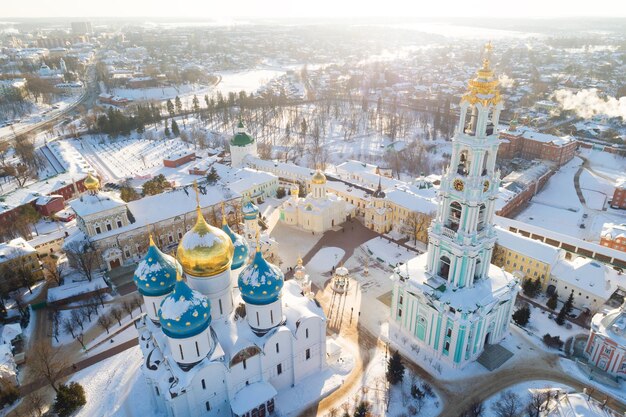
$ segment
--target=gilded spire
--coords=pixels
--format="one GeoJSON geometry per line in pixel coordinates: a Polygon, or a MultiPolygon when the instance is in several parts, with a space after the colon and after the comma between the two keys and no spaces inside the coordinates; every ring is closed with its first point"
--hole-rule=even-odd
{"type": "Polygon", "coordinates": [[[227,225],[227,220],[225,208],[225,204],[222,200],[221,206],[222,224],[223,226],[227,225]]]}
{"type": "Polygon", "coordinates": [[[303,260],[299,254],[297,261],[297,265],[300,266],[304,265],[303,264],[303,260]]]}
{"type": "Polygon", "coordinates": [[[149,246],[155,246],[155,243],[151,232],[149,232],[149,246]]]}
{"type": "Polygon", "coordinates": [[[259,231],[257,229],[256,238],[256,252],[261,252],[260,235],[259,231]]]}
{"type": "Polygon", "coordinates": [[[473,105],[478,103],[485,107],[491,105],[497,105],[501,100],[498,81],[490,67],[490,63],[491,53],[494,48],[490,41],[484,46],[483,61],[483,66],[477,71],[477,75],[469,81],[467,91],[461,100],[468,102],[473,105]]]}

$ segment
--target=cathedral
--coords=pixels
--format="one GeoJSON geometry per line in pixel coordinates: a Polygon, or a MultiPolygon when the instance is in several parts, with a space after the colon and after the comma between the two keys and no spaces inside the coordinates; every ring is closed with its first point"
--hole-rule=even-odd
{"type": "MultiPolygon", "coordinates": [[[[153,404],[169,417],[208,416],[262,417],[277,410],[275,399],[278,392],[301,383],[308,377],[321,371],[326,365],[326,317],[318,304],[307,295],[309,291],[305,271],[300,269],[298,278],[286,282],[280,269],[266,260],[261,250],[258,234],[255,247],[251,248],[247,240],[233,231],[223,215],[222,228],[211,226],[204,219],[198,199],[195,225],[182,236],[175,257],[163,253],[151,239],[147,253],[135,271],[134,280],[145,302],[147,314],[138,322],[139,344],[143,354],[142,372],[150,389],[153,404]]],[[[243,205],[244,217],[255,207],[243,205]]]]}
{"type": "Polygon", "coordinates": [[[305,230],[320,233],[327,231],[345,222],[348,217],[353,206],[337,195],[327,192],[326,186],[327,178],[319,169],[312,177],[310,183],[310,193],[304,198],[299,198],[299,187],[295,184],[290,191],[290,198],[280,207],[280,220],[289,225],[297,226],[305,230]]]}
{"type": "Polygon", "coordinates": [[[412,259],[395,270],[392,279],[394,283],[391,310],[391,320],[412,337],[419,345],[428,347],[437,358],[459,368],[478,358],[488,344],[498,344],[507,333],[516,296],[519,290],[519,282],[510,274],[490,263],[496,238],[493,221],[495,203],[498,192],[500,176],[495,167],[498,144],[497,127],[502,105],[498,81],[490,67],[489,54],[492,46],[488,43],[482,67],[469,82],[469,87],[460,104],[460,120],[452,142],[451,164],[443,175],[439,192],[439,203],[436,216],[429,227],[427,252],[412,259]]]}

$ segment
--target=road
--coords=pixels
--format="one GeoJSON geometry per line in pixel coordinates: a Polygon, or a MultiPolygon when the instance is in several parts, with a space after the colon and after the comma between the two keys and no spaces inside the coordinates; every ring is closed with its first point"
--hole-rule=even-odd
{"type": "MultiPolygon", "coordinates": [[[[35,134],[46,130],[53,126],[73,111],[80,105],[83,104],[90,109],[93,105],[98,95],[98,88],[96,80],[96,72],[95,63],[90,65],[86,70],[86,87],[85,91],[78,100],[65,108],[54,112],[52,116],[40,122],[19,127],[11,132],[0,137],[0,141],[5,141],[10,139],[16,135],[31,133],[35,134]]],[[[37,146],[42,144],[36,144],[37,146]]]]}

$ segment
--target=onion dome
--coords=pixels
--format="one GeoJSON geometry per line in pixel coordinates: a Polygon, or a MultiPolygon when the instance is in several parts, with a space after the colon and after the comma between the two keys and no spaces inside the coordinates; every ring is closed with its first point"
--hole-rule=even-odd
{"type": "Polygon", "coordinates": [[[190,288],[182,279],[181,273],[177,274],[176,283],[173,292],[163,299],[158,314],[161,327],[166,336],[177,339],[182,339],[192,337],[201,333],[208,328],[211,322],[210,305],[208,298],[199,292],[190,288]]]}
{"type": "Polygon", "coordinates": [[[242,212],[245,220],[254,220],[258,218],[259,210],[259,208],[250,200],[247,201],[247,202],[243,204],[242,208],[242,212]]]}
{"type": "Polygon", "coordinates": [[[240,235],[234,232],[229,226],[226,220],[225,214],[223,212],[222,221],[222,229],[229,237],[234,246],[234,250],[231,267],[231,271],[240,268],[244,264],[248,257],[249,253],[249,249],[248,244],[244,238],[240,235]]]}
{"type": "Polygon", "coordinates": [[[319,170],[317,170],[313,176],[311,180],[312,184],[325,184],[327,181],[326,176],[319,170]]]}
{"type": "Polygon", "coordinates": [[[246,266],[239,275],[238,284],[244,302],[255,305],[265,305],[273,303],[279,299],[281,290],[284,282],[284,276],[281,270],[277,266],[267,262],[262,255],[258,240],[256,253],[251,263],[246,266]]]}
{"type": "Polygon", "coordinates": [[[199,192],[197,187],[197,183],[193,182],[196,193],[197,205],[197,219],[196,223],[189,231],[185,233],[180,241],[177,251],[177,257],[185,273],[198,277],[211,277],[219,274],[229,269],[232,263],[234,248],[232,241],[224,231],[207,223],[202,214],[199,203],[199,192]]]}
{"type": "Polygon", "coordinates": [[[90,171],[85,179],[84,178],[83,184],[88,191],[92,191],[93,192],[97,191],[100,187],[100,183],[99,179],[94,176],[90,171]]]}
{"type": "Polygon", "coordinates": [[[254,140],[246,131],[243,122],[240,120],[237,127],[236,133],[233,137],[230,142],[231,146],[237,146],[241,147],[246,146],[254,142],[254,140]]]}
{"type": "Polygon", "coordinates": [[[150,236],[150,244],[147,252],[144,258],[138,265],[134,273],[133,279],[139,291],[142,295],[155,297],[164,295],[170,293],[176,284],[176,279],[177,271],[180,272],[181,268],[177,261],[171,256],[164,254],[154,243],[152,236],[150,236]]]}

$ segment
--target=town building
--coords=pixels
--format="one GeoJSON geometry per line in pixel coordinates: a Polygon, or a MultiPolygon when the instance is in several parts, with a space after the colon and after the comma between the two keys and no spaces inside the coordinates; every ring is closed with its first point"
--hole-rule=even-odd
{"type": "Polygon", "coordinates": [[[317,233],[322,233],[340,225],[349,217],[353,210],[352,206],[348,204],[341,198],[334,194],[327,192],[327,178],[319,169],[312,178],[310,185],[310,193],[304,198],[299,197],[299,187],[295,184],[291,189],[291,197],[280,206],[280,220],[286,224],[299,227],[305,230],[317,233]]]}
{"type": "MultiPolygon", "coordinates": [[[[502,105],[497,79],[490,67],[489,59],[485,57],[482,67],[470,81],[468,91],[461,99],[459,124],[453,138],[451,163],[441,180],[437,213],[428,231],[428,251],[395,268],[392,278],[394,282],[390,319],[418,344],[432,351],[436,358],[459,368],[478,358],[489,344],[498,344],[507,334],[515,300],[519,289],[519,281],[509,273],[491,264],[492,254],[497,237],[493,222],[499,179],[495,169],[496,156],[499,143],[497,128],[502,105]]],[[[487,55],[491,48],[488,43],[487,55]]]]}
{"type": "Polygon", "coordinates": [[[598,368],[617,378],[626,379],[626,300],[621,306],[615,309],[601,312],[595,315],[592,320],[589,338],[586,345],[585,350],[590,362],[598,368]]]}
{"type": "Polygon", "coordinates": [[[500,131],[501,144],[498,153],[498,157],[502,159],[512,159],[518,157],[530,160],[538,159],[553,162],[559,167],[570,161],[574,156],[578,145],[576,140],[572,137],[568,136],[562,137],[538,132],[526,126],[518,126],[516,121],[513,120],[506,131],[500,131]]]}
{"type": "Polygon", "coordinates": [[[551,393],[553,394],[545,404],[545,408],[537,415],[540,417],[623,417],[623,414],[616,411],[610,408],[601,402],[588,395],[585,388],[582,392],[569,392],[559,389],[556,390],[550,389],[551,393]]]}
{"type": "Polygon", "coordinates": [[[496,214],[505,217],[513,217],[525,208],[530,200],[542,189],[550,177],[556,172],[553,165],[542,162],[537,162],[526,168],[512,172],[501,180],[500,192],[496,206],[496,214]]]}
{"type": "Polygon", "coordinates": [[[600,245],[608,247],[617,250],[621,251],[626,252],[626,224],[616,224],[608,223],[604,225],[601,234],[600,241],[600,245]]]}
{"type": "Polygon", "coordinates": [[[564,252],[559,249],[542,242],[509,231],[500,227],[496,227],[497,241],[493,252],[492,263],[510,273],[516,272],[520,273],[524,280],[528,279],[535,280],[539,279],[543,290],[547,290],[550,280],[552,270],[559,260],[564,257],[564,252]]]}
{"type": "Polygon", "coordinates": [[[151,402],[168,417],[185,417],[193,415],[235,417],[268,415],[277,412],[275,400],[279,392],[306,383],[307,377],[321,372],[326,367],[326,318],[321,308],[305,294],[297,279],[285,282],[283,274],[278,267],[266,261],[258,244],[255,252],[249,260],[246,240],[234,232],[210,226],[204,219],[197,194],[196,223],[183,237],[178,246],[176,259],[161,252],[152,240],[145,256],[135,271],[134,280],[145,301],[147,314],[139,321],[140,346],[144,357],[141,368],[149,389],[151,402]]]}
{"type": "Polygon", "coordinates": [[[11,291],[24,286],[25,283],[19,278],[20,270],[31,276],[33,281],[38,281],[44,278],[44,272],[36,250],[30,244],[20,237],[0,244],[0,278],[8,290],[11,291]]]}
{"type": "Polygon", "coordinates": [[[622,178],[617,181],[612,199],[610,203],[612,208],[621,209],[626,209],[626,179],[622,178]]]}

